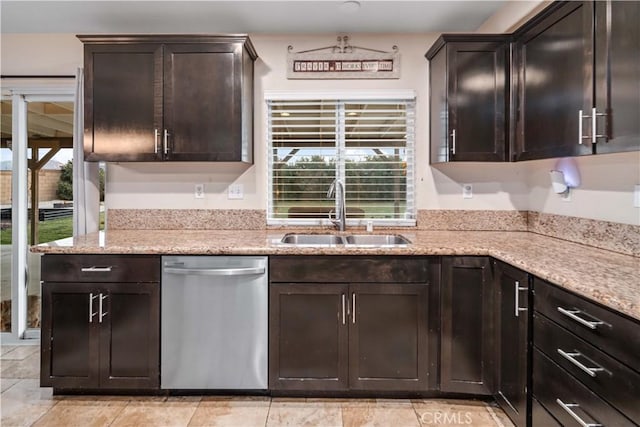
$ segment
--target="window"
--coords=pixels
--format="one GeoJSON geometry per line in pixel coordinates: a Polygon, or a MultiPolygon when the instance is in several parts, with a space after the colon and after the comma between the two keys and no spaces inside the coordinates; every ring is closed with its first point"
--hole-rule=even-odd
{"type": "Polygon", "coordinates": [[[414,173],[415,96],[412,92],[381,93],[361,94],[347,97],[303,94],[267,94],[268,116],[269,186],[268,224],[329,224],[329,215],[333,217],[337,204],[335,197],[327,198],[327,191],[334,180],[338,179],[344,183],[348,225],[355,225],[371,221],[378,225],[415,225],[414,173]]]}

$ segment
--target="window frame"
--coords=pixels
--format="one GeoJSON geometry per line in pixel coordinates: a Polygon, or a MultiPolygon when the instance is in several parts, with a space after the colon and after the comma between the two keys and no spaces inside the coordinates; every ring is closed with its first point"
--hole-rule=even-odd
{"type": "MultiPolygon", "coordinates": [[[[330,226],[334,224],[327,218],[273,218],[274,205],[273,192],[273,154],[270,101],[307,101],[311,100],[330,101],[339,101],[345,104],[366,101],[397,101],[413,103],[411,111],[413,117],[408,118],[408,122],[412,121],[412,125],[406,126],[413,131],[408,133],[405,148],[411,152],[410,161],[407,165],[406,188],[407,195],[406,199],[405,218],[347,218],[346,222],[347,226],[364,226],[370,222],[375,226],[398,227],[415,227],[417,214],[416,204],[415,179],[416,160],[415,149],[415,136],[416,92],[412,90],[381,90],[357,91],[265,91],[264,96],[266,111],[266,125],[267,177],[266,181],[267,203],[267,226],[330,226]]],[[[337,124],[336,148],[338,152],[345,149],[344,132],[340,132],[339,128],[344,128],[344,121],[337,124]]],[[[339,154],[339,161],[336,166],[338,178],[344,182],[345,176],[344,156],[339,154]]]]}

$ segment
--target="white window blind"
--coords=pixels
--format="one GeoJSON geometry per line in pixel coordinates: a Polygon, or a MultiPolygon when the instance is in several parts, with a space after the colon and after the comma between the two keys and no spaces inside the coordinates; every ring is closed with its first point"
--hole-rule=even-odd
{"type": "Polygon", "coordinates": [[[269,224],[327,224],[329,215],[335,216],[337,203],[334,197],[327,198],[327,191],[334,179],[340,179],[344,183],[348,224],[359,224],[370,220],[379,225],[415,225],[414,173],[415,97],[377,98],[373,96],[336,99],[303,99],[299,95],[292,99],[268,99],[269,195],[268,220],[269,224]]]}

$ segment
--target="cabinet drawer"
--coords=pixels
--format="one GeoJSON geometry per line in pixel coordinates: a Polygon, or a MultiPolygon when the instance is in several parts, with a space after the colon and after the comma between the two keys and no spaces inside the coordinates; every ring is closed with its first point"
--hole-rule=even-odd
{"type": "Polygon", "coordinates": [[[531,416],[531,424],[534,426],[557,427],[561,426],[545,408],[534,398],[532,399],[531,416]]]}
{"type": "Polygon", "coordinates": [[[428,283],[428,260],[424,257],[393,257],[377,256],[373,257],[359,256],[279,256],[270,258],[270,282],[285,282],[306,283],[311,282],[324,283],[428,283]]]}
{"type": "Polygon", "coordinates": [[[570,373],[597,394],[630,418],[640,422],[640,407],[637,402],[640,395],[640,374],[632,370],[541,315],[537,313],[534,320],[534,344],[556,363],[570,373]]]}
{"type": "Polygon", "coordinates": [[[41,269],[42,273],[41,280],[45,281],[66,282],[156,282],[160,280],[160,256],[134,255],[82,255],[48,254],[42,257],[41,269]]]}
{"type": "Polygon", "coordinates": [[[534,281],[535,303],[535,310],[541,313],[598,348],[603,350],[640,373],[640,322],[632,320],[548,283],[535,277],[534,281]]]}
{"type": "Polygon", "coordinates": [[[596,425],[621,427],[634,425],[633,423],[587,388],[535,348],[533,362],[533,393],[536,399],[564,426],[577,426],[591,424],[596,425]],[[581,424],[578,419],[582,420],[581,424]]]}

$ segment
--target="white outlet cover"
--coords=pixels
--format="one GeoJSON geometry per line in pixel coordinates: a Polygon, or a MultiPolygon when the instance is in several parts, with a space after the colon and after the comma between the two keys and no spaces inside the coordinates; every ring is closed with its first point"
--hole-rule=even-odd
{"type": "Polygon", "coordinates": [[[243,191],[243,184],[230,184],[228,188],[228,199],[243,199],[244,196],[243,191]]]}
{"type": "Polygon", "coordinates": [[[469,183],[465,184],[462,184],[462,197],[465,199],[471,199],[473,196],[473,188],[472,184],[467,184],[469,183]]]}
{"type": "Polygon", "coordinates": [[[194,198],[199,199],[205,198],[204,197],[204,184],[195,184],[194,191],[194,198]]]}
{"type": "Polygon", "coordinates": [[[640,208],[640,184],[636,184],[634,187],[634,202],[633,206],[637,208],[640,208]]]}

